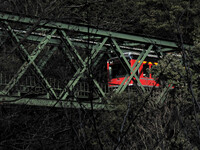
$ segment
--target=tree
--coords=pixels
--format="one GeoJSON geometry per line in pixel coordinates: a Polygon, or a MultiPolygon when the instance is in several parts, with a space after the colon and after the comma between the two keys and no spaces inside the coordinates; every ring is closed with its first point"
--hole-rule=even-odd
{"type": "MultiPolygon", "coordinates": [[[[23,15],[28,15],[64,21],[72,23],[79,23],[104,29],[114,31],[142,34],[164,38],[169,38],[175,40],[180,47],[180,53],[176,55],[168,55],[163,58],[155,69],[155,78],[159,78],[166,85],[173,84],[175,88],[169,92],[163,104],[156,101],[160,98],[154,94],[154,88],[148,93],[142,95],[137,92],[110,96],[111,101],[119,107],[114,111],[91,111],[80,109],[75,110],[71,109],[65,109],[57,110],[53,108],[40,108],[24,106],[9,109],[5,106],[1,106],[1,139],[0,146],[10,149],[26,149],[37,149],[41,148],[48,149],[54,148],[61,149],[67,148],[78,149],[141,149],[188,149],[200,147],[198,142],[199,136],[199,70],[199,10],[199,1],[173,1],[146,0],[142,2],[139,0],[134,1],[118,0],[114,1],[96,0],[79,0],[51,1],[47,0],[39,1],[35,1],[31,0],[22,2],[19,0],[13,0],[5,1],[1,0],[0,9],[23,15]],[[189,42],[194,41],[197,47],[191,50],[186,50],[182,47],[183,41],[189,42]]],[[[51,75],[55,76],[54,72],[65,72],[64,64],[68,60],[57,60],[62,55],[58,53],[53,56],[55,61],[49,69],[46,74],[51,70],[51,75]]],[[[14,56],[13,63],[17,64],[18,61],[14,56]]],[[[6,64],[1,63],[1,68],[5,68],[6,64]]],[[[90,92],[92,98],[93,90],[91,85],[90,92]]],[[[6,45],[10,45],[9,41],[6,45]]],[[[158,92],[158,96],[162,92],[158,92]]],[[[13,70],[16,68],[12,66],[13,70]]],[[[61,76],[56,78],[63,78],[61,76]]],[[[90,70],[90,73],[94,70],[90,70]]]]}

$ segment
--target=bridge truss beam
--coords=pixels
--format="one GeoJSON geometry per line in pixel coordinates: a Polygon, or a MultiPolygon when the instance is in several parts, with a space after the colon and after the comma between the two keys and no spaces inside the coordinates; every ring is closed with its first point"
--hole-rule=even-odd
{"type": "MultiPolygon", "coordinates": [[[[9,100],[9,96],[13,99],[10,91],[15,87],[21,78],[29,68],[33,71],[31,72],[36,75],[40,83],[50,96],[50,99],[53,99],[57,101],[68,101],[70,94],[74,92],[76,86],[80,81],[80,79],[87,75],[93,82],[99,98],[106,97],[106,93],[102,88],[91,72],[88,75],[88,68],[95,68],[103,56],[104,53],[110,54],[114,51],[126,70],[127,74],[121,85],[117,88],[116,93],[122,93],[126,88],[133,77],[134,77],[144,93],[145,89],[142,85],[136,73],[144,60],[148,57],[158,57],[157,54],[161,55],[169,52],[178,51],[179,47],[178,43],[161,39],[145,37],[145,36],[132,35],[123,33],[112,32],[81,25],[77,25],[43,19],[39,18],[22,16],[5,13],[0,12],[0,36],[6,39],[1,41],[1,45],[4,44],[9,37],[17,48],[22,57],[24,62],[15,75],[11,79],[0,93],[2,95],[0,101],[4,99],[9,100]],[[59,92],[56,92],[42,73],[44,66],[49,64],[47,62],[51,60],[52,55],[58,50],[62,52],[67,60],[68,59],[75,69],[75,73],[71,77],[71,78],[59,92]],[[123,54],[128,51],[134,52],[138,57],[135,64],[131,67],[128,61],[123,54]],[[26,43],[38,43],[37,47],[30,54],[24,45],[26,43]],[[84,58],[80,55],[80,50],[77,50],[78,47],[84,50],[89,50],[88,56],[84,58]],[[52,47],[50,49],[45,51],[44,54],[38,62],[35,61],[47,45],[52,47]],[[5,33],[7,34],[5,38],[5,33]]],[[[24,103],[28,102],[26,98],[21,97],[21,99],[24,103]]],[[[185,49],[191,46],[189,45],[184,45],[185,49]]],[[[48,105],[42,100],[40,100],[43,104],[48,105]]],[[[31,101],[35,101],[32,98],[31,101]]]]}

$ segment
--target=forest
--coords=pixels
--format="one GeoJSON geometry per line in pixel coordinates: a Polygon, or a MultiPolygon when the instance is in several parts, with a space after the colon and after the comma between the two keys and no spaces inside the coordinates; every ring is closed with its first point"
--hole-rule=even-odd
{"type": "MultiPolygon", "coordinates": [[[[189,149],[196,150],[200,149],[200,46],[200,0],[96,0],[0,0],[0,12],[6,12],[26,16],[36,17],[42,19],[46,19],[74,24],[80,24],[109,31],[139,35],[173,41],[180,45],[178,55],[165,55],[151,71],[154,77],[159,79],[165,84],[173,84],[174,89],[165,94],[165,98],[160,101],[159,98],[162,93],[162,89],[149,88],[147,93],[131,91],[120,94],[113,94],[108,96],[110,101],[117,105],[117,109],[113,110],[98,110],[76,109],[32,106],[24,105],[4,105],[0,103],[0,150],[9,149],[17,150],[20,149],[32,150],[39,149],[80,149],[88,150],[95,149],[108,150],[112,149],[116,150],[131,149],[154,149],[158,150],[179,149],[189,149]],[[184,49],[181,45],[182,43],[193,45],[193,49],[184,49]]],[[[9,43],[5,46],[0,45],[0,72],[10,70],[14,71],[19,64],[19,60],[14,56],[11,61],[7,61],[13,51],[9,43]]],[[[57,69],[46,68],[46,74],[50,77],[57,77],[61,79],[68,75],[67,71],[73,68],[65,68],[61,65],[66,62],[56,57],[61,55],[59,53],[53,56],[52,66],[57,69]]],[[[99,64],[99,68],[104,68],[106,64],[99,64]]],[[[83,56],[88,55],[83,52],[83,56]]],[[[66,83],[62,79],[61,83],[66,83]]]]}

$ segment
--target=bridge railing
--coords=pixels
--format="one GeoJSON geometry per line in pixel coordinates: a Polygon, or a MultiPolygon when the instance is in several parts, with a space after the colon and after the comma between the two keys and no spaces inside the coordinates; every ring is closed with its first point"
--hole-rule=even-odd
{"type": "MultiPolygon", "coordinates": [[[[42,98],[49,98],[48,94],[44,87],[42,87],[40,83],[39,84],[35,76],[23,76],[19,81],[12,90],[12,91],[10,95],[19,96],[32,96],[42,98]]],[[[71,94],[68,95],[71,96],[75,98],[86,99],[84,98],[88,99],[91,95],[90,96],[91,92],[94,99],[98,98],[102,96],[100,92],[99,94],[97,88],[95,85],[89,85],[89,83],[85,81],[80,81],[74,88],[73,92],[67,91],[71,94]]],[[[48,81],[54,90],[58,95],[62,92],[64,83],[60,84],[62,82],[55,78],[47,78],[48,81]]],[[[14,74],[10,74],[2,72],[0,72],[0,92],[4,90],[5,87],[9,82],[12,78],[14,74]]],[[[109,88],[107,83],[99,83],[99,85],[104,93],[107,95],[114,93],[117,89],[117,87],[115,87],[109,88]]],[[[137,90],[137,86],[130,86],[125,89],[127,93],[131,92],[130,93],[137,90]]],[[[162,88],[158,88],[151,96],[156,97],[158,97],[162,90],[162,88]]],[[[146,90],[150,92],[153,89],[147,87],[146,90]]]]}
{"type": "MultiPolygon", "coordinates": [[[[35,76],[23,76],[19,81],[13,88],[12,91],[12,93],[31,94],[44,94],[48,93],[46,91],[37,80],[35,76]]],[[[84,81],[80,81],[76,86],[74,89],[72,94],[76,97],[79,97],[84,98],[89,97],[90,90],[90,86],[88,82],[84,81]]],[[[14,74],[0,72],[0,91],[2,91],[12,78],[14,74]]],[[[59,94],[63,89],[63,82],[61,85],[61,81],[55,78],[47,78],[47,80],[56,93],[59,94]]],[[[106,93],[108,93],[113,90],[109,88],[108,87],[107,83],[99,83],[100,87],[101,87],[103,92],[106,93]]],[[[93,85],[93,89],[95,89],[91,92],[95,93],[92,95],[95,97],[101,96],[100,95],[96,89],[95,87],[97,86],[93,85]]]]}

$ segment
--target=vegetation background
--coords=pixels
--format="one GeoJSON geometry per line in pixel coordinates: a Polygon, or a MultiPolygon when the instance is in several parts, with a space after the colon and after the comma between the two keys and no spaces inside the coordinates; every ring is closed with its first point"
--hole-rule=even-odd
{"type": "MultiPolygon", "coordinates": [[[[5,11],[25,15],[34,16],[78,24],[84,24],[107,30],[119,32],[125,32],[160,38],[174,40],[182,46],[183,42],[193,44],[195,48],[187,50],[180,47],[182,62],[174,55],[167,55],[161,60],[156,68],[153,68],[154,76],[164,82],[173,84],[176,88],[168,94],[164,102],[158,102],[159,96],[152,95],[154,89],[149,89],[150,92],[144,95],[132,92],[112,96],[111,102],[122,105],[115,111],[92,111],[81,109],[62,109],[24,106],[10,107],[0,105],[0,149],[113,149],[117,150],[122,149],[192,149],[196,150],[200,148],[200,93],[199,91],[200,81],[200,1],[198,0],[92,0],[0,0],[0,11],[5,11]]],[[[8,65],[5,59],[5,55],[1,55],[0,58],[2,71],[4,66],[8,65]]],[[[14,58],[13,63],[19,61],[14,58]]],[[[12,69],[12,65],[9,65],[10,69],[12,69]]]]}

